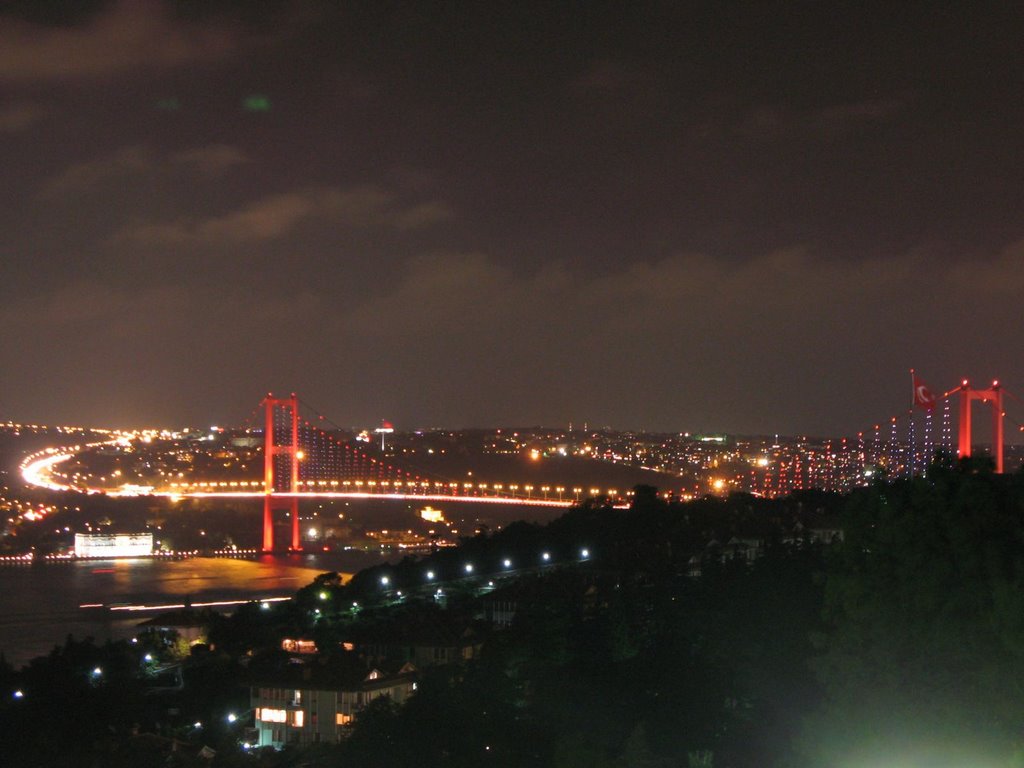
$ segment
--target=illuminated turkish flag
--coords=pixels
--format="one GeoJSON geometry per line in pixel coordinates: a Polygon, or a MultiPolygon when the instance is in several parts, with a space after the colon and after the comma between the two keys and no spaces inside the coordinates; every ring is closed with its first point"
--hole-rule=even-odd
{"type": "Polygon", "coordinates": [[[925,384],[914,374],[912,375],[913,383],[913,405],[927,411],[933,410],[936,404],[935,397],[925,384]]]}

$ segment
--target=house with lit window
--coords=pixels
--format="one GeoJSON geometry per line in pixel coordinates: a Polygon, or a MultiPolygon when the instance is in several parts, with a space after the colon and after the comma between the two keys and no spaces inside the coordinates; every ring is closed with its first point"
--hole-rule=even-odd
{"type": "Polygon", "coordinates": [[[342,647],[354,651],[369,664],[396,663],[409,662],[421,669],[429,666],[459,664],[478,658],[482,649],[483,638],[471,620],[451,616],[445,612],[423,610],[404,614],[397,619],[351,627],[342,647]]]}
{"type": "Polygon", "coordinates": [[[281,643],[282,650],[289,654],[298,655],[311,655],[316,654],[318,649],[314,640],[308,639],[300,639],[284,638],[281,643]]]}
{"type": "Polygon", "coordinates": [[[417,671],[410,662],[391,672],[375,667],[367,668],[350,654],[343,654],[341,658],[298,665],[292,665],[275,673],[255,676],[250,689],[255,728],[258,736],[256,746],[269,746],[280,748],[288,744],[306,745],[322,742],[336,742],[345,737],[357,712],[379,697],[387,696],[397,703],[403,703],[416,689],[417,671]]]}

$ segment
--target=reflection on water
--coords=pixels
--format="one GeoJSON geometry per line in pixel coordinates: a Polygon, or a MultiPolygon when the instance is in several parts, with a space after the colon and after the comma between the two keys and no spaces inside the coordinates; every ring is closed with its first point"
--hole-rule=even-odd
{"type": "Polygon", "coordinates": [[[0,651],[16,666],[45,653],[71,633],[77,638],[92,636],[98,641],[131,637],[137,624],[154,614],[138,613],[125,620],[123,612],[112,616],[107,612],[83,610],[81,605],[157,604],[290,596],[321,573],[332,570],[346,575],[381,561],[380,557],[355,552],[332,555],[265,555],[250,559],[193,558],[184,560],[148,559],[61,562],[0,567],[0,651]]]}
{"type": "Polygon", "coordinates": [[[198,558],[174,561],[149,559],[72,563],[73,566],[92,566],[87,568],[74,567],[74,585],[77,590],[97,596],[96,602],[125,602],[118,599],[152,595],[173,596],[189,596],[204,595],[212,591],[225,595],[236,592],[251,593],[267,590],[278,592],[283,588],[293,591],[313,580],[322,570],[315,568],[283,562],[283,558],[266,556],[257,560],[198,558]]]}

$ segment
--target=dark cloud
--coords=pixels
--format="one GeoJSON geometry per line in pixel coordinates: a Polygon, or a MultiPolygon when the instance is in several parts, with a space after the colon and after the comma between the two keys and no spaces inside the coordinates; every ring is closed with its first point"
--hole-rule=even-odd
{"type": "Polygon", "coordinates": [[[15,102],[0,105],[0,133],[12,133],[24,131],[40,120],[46,113],[46,109],[38,104],[26,102],[15,102]]]}
{"type": "MultiPolygon", "coordinates": [[[[900,411],[904,360],[912,360],[939,381],[958,375],[946,358],[945,340],[956,333],[963,292],[994,309],[988,318],[996,327],[1014,323],[1017,311],[1009,302],[1024,286],[987,277],[1005,271],[1024,275],[1024,251],[1018,246],[967,272],[958,266],[936,269],[917,254],[851,265],[789,250],[734,264],[694,254],[626,266],[603,277],[555,265],[534,274],[519,274],[483,255],[442,254],[416,258],[375,290],[341,300],[315,286],[292,296],[265,286],[250,292],[228,286],[154,287],[139,291],[98,284],[75,284],[49,298],[34,297],[5,307],[0,318],[9,333],[2,354],[31,362],[32,375],[57,382],[68,366],[95,378],[94,366],[109,367],[108,374],[153,382],[131,416],[175,419],[177,406],[169,407],[163,386],[213,394],[218,419],[246,385],[256,397],[258,380],[279,388],[295,388],[346,423],[369,423],[385,412],[411,426],[484,424],[499,416],[519,422],[561,423],[570,419],[656,429],[721,429],[769,432],[779,428],[781,411],[797,400],[801,408],[785,422],[792,431],[849,431],[891,414],[874,412],[879,401],[891,400],[893,413],[900,411]]],[[[974,364],[979,375],[999,374],[987,358],[998,345],[983,341],[956,359],[974,364]]],[[[104,412],[103,391],[84,392],[89,409],[104,412]]],[[[71,419],[80,400],[53,405],[54,412],[71,419]]]]}
{"type": "Polygon", "coordinates": [[[166,246],[199,248],[219,246],[243,245],[285,238],[305,223],[314,222],[349,230],[370,227],[384,227],[406,230],[427,226],[451,217],[451,208],[440,202],[428,202],[405,205],[394,199],[392,194],[378,186],[367,185],[344,189],[332,187],[307,189],[272,195],[245,203],[239,208],[219,215],[173,222],[153,222],[133,223],[113,234],[111,244],[117,246],[161,247],[166,246]]]}
{"type": "Polygon", "coordinates": [[[139,175],[152,171],[154,166],[154,158],[146,147],[137,145],[121,148],[107,155],[81,162],[74,163],[54,177],[44,182],[40,193],[43,198],[51,198],[69,194],[97,192],[96,187],[108,179],[119,180],[128,175],[139,175]]]}
{"type": "Polygon", "coordinates": [[[170,163],[193,167],[201,173],[209,177],[217,177],[235,167],[250,162],[249,158],[237,148],[223,144],[215,144],[207,146],[179,151],[170,157],[170,163]]]}
{"type": "Polygon", "coordinates": [[[0,16],[0,82],[20,84],[45,81],[90,80],[146,70],[168,68],[221,58],[235,47],[235,39],[225,29],[214,26],[199,26],[177,22],[170,18],[163,3],[152,0],[124,0],[76,26],[42,26],[10,16],[0,16]]]}
{"type": "Polygon", "coordinates": [[[208,146],[189,148],[161,156],[146,145],[125,146],[103,155],[74,163],[43,182],[39,196],[44,199],[55,199],[99,193],[112,184],[123,185],[152,185],[154,180],[184,169],[212,179],[221,176],[233,168],[251,162],[238,148],[222,144],[214,144],[208,146]]]}
{"type": "Polygon", "coordinates": [[[267,389],[295,390],[339,423],[366,424],[387,416],[406,426],[582,421],[636,428],[849,433],[905,408],[905,370],[914,364],[937,390],[964,375],[1024,382],[1024,367],[1012,358],[1024,289],[1024,233],[1019,216],[1024,186],[1024,104],[1018,98],[1021,21],[1004,9],[936,10],[914,5],[603,3],[291,4],[113,2],[48,17],[0,12],[0,77],[10,93],[0,105],[0,262],[3,266],[0,355],[12,372],[3,402],[13,418],[171,424],[238,420],[267,389]]]}

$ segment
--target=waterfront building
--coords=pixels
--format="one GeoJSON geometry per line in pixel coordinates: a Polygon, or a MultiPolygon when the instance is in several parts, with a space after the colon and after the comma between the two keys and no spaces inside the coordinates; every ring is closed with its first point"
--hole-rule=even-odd
{"type": "Polygon", "coordinates": [[[122,534],[92,533],[75,533],[75,539],[74,552],[77,557],[85,558],[146,557],[153,554],[153,533],[122,534]]]}

